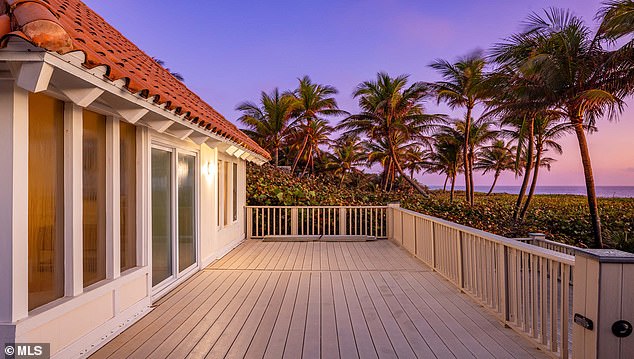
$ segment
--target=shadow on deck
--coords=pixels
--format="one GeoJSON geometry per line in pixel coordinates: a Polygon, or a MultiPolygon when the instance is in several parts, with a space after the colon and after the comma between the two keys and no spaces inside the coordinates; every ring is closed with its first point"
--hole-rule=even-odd
{"type": "Polygon", "coordinates": [[[94,354],[93,358],[203,357],[214,358],[340,358],[434,358],[518,358],[549,357],[525,338],[505,327],[491,314],[404,250],[385,240],[370,242],[265,242],[249,239],[227,255],[193,277],[156,303],[155,309],[94,354]]]}

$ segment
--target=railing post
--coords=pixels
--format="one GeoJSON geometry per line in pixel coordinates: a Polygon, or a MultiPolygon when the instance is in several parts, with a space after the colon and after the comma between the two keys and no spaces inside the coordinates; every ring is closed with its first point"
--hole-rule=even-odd
{"type": "Polygon", "coordinates": [[[400,203],[398,202],[394,202],[392,203],[388,203],[387,207],[388,207],[387,215],[388,217],[387,225],[388,227],[388,239],[392,241],[396,240],[395,239],[394,237],[395,219],[395,213],[394,213],[396,209],[400,208],[400,203]]]}
{"type": "Polygon", "coordinates": [[[573,358],[630,358],[634,350],[634,335],[632,335],[632,326],[634,322],[634,307],[631,302],[634,297],[634,254],[615,250],[586,249],[577,251],[574,264],[573,327],[573,358]]]}
{"type": "Polygon", "coordinates": [[[252,239],[252,231],[253,221],[252,223],[253,217],[253,212],[252,214],[253,208],[247,207],[245,207],[245,211],[246,211],[245,215],[246,219],[246,238],[247,240],[252,239]]]}
{"type": "MultiPolygon", "coordinates": [[[[542,233],[528,233],[529,237],[531,240],[531,242],[536,242],[543,241],[546,239],[546,235],[542,233]]],[[[532,243],[530,244],[537,245],[536,243],[532,243]]]]}
{"type": "Polygon", "coordinates": [[[346,215],[348,210],[344,207],[339,207],[339,235],[347,235],[347,219],[346,215]]]}
{"type": "Polygon", "coordinates": [[[291,210],[291,235],[298,235],[299,233],[298,229],[299,229],[298,209],[297,207],[292,207],[291,210]]]}

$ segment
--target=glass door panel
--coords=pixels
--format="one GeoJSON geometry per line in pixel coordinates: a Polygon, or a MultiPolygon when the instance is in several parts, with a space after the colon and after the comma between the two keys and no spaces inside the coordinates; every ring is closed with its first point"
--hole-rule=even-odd
{"type": "Polygon", "coordinates": [[[178,180],[178,267],[179,273],[191,266],[196,262],[196,255],[195,236],[196,232],[195,207],[196,200],[195,199],[195,156],[182,154],[178,154],[177,176],[178,180]]]}
{"type": "Polygon", "coordinates": [[[152,209],[152,285],[155,286],[173,275],[172,262],[173,255],[172,240],[172,177],[171,164],[172,152],[153,148],[151,154],[152,209]]]}

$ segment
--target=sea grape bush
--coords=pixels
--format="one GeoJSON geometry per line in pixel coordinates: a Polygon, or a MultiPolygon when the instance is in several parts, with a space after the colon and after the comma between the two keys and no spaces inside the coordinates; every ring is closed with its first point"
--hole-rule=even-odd
{"type": "MultiPolygon", "coordinates": [[[[286,171],[269,165],[259,166],[248,165],[247,174],[247,204],[252,205],[281,205],[285,206],[320,205],[384,205],[391,202],[400,202],[402,207],[511,238],[526,237],[531,232],[545,233],[548,239],[583,247],[589,246],[592,241],[592,230],[585,197],[570,195],[537,195],[533,206],[522,223],[517,223],[512,219],[513,207],[516,196],[508,194],[493,194],[489,196],[477,194],[477,200],[472,207],[460,200],[450,203],[448,194],[433,190],[428,198],[408,189],[385,192],[378,190],[371,190],[368,185],[356,188],[345,187],[339,188],[337,178],[326,174],[312,177],[300,178],[286,171]]],[[[634,252],[634,198],[603,198],[598,201],[607,246],[614,248],[634,252]]]]}

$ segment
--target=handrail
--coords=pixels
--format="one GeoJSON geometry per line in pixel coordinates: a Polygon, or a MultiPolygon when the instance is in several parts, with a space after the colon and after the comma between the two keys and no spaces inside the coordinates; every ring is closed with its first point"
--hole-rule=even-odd
{"type": "MultiPolygon", "coordinates": [[[[469,234],[484,237],[496,243],[503,244],[508,247],[518,249],[533,254],[543,256],[546,258],[556,260],[569,265],[574,265],[574,256],[553,250],[530,244],[491,233],[471,227],[463,225],[403,208],[399,208],[398,210],[416,217],[426,219],[430,221],[448,226],[469,234]]],[[[558,244],[557,242],[547,241],[547,242],[558,244]]],[[[538,241],[546,241],[541,239],[538,241]]],[[[531,238],[530,240],[535,240],[531,238]]]]}
{"type": "Polygon", "coordinates": [[[569,357],[570,343],[569,328],[572,323],[570,310],[572,281],[572,270],[575,264],[575,256],[528,243],[535,239],[511,239],[402,208],[397,205],[390,205],[389,239],[400,245],[484,306],[496,313],[502,321],[535,341],[544,349],[565,358],[569,357]]]}
{"type": "Polygon", "coordinates": [[[381,209],[385,209],[389,207],[385,206],[356,206],[344,205],[340,206],[336,205],[322,206],[314,206],[316,205],[308,206],[274,206],[266,205],[260,206],[252,205],[245,206],[245,208],[301,208],[356,208],[381,209]]]}
{"type": "Polygon", "coordinates": [[[553,241],[542,238],[532,237],[534,238],[529,238],[527,242],[532,245],[563,253],[574,256],[579,252],[583,252],[585,249],[563,243],[553,241]]]}

